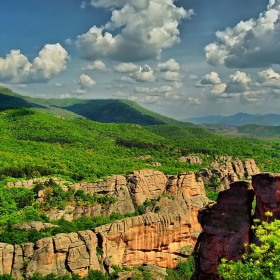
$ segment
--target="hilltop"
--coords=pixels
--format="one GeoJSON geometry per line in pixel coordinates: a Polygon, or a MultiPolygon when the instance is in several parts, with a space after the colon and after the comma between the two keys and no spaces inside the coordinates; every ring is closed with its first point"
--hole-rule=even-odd
{"type": "Polygon", "coordinates": [[[111,99],[78,99],[74,98],[58,99],[50,98],[52,99],[35,98],[18,94],[7,88],[0,88],[0,108],[18,107],[33,108],[42,112],[67,118],[81,119],[85,119],[106,123],[133,123],[141,125],[155,125],[166,124],[171,125],[195,127],[193,124],[179,121],[153,112],[142,107],[135,102],[127,100],[111,99]]]}

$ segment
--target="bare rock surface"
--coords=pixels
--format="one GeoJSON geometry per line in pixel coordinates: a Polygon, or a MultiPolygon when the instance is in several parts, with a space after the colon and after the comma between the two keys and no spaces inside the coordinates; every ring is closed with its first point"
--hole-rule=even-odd
{"type": "Polygon", "coordinates": [[[146,169],[146,170],[135,171],[131,174],[127,176],[128,187],[134,204],[137,207],[141,205],[148,199],[156,199],[163,194],[166,188],[167,182],[167,177],[163,173],[159,171],[146,169]]]}
{"type": "Polygon", "coordinates": [[[250,233],[252,221],[251,215],[252,203],[254,196],[254,192],[249,182],[241,181],[231,184],[230,189],[219,193],[217,202],[200,211],[198,218],[203,230],[199,238],[200,242],[196,245],[199,255],[199,259],[197,263],[196,271],[192,279],[198,280],[207,279],[220,279],[217,272],[217,268],[220,263],[221,258],[227,258],[235,261],[241,259],[242,255],[244,252],[244,243],[249,242],[250,233]]]}
{"type": "Polygon", "coordinates": [[[203,159],[199,158],[201,157],[195,156],[188,156],[184,157],[185,156],[178,158],[178,162],[186,162],[190,164],[201,164],[203,163],[203,159]]]}
{"type": "Polygon", "coordinates": [[[133,267],[135,265],[155,265],[161,267],[176,267],[180,261],[186,260],[190,253],[186,251],[184,253],[181,249],[185,247],[189,247],[193,248],[197,239],[198,233],[193,226],[191,216],[183,216],[179,213],[175,213],[162,215],[162,214],[149,213],[141,216],[130,218],[115,222],[111,224],[95,228],[94,230],[97,235],[102,241],[102,249],[104,253],[104,258],[109,257],[112,263],[121,266],[133,267]]]}
{"type": "Polygon", "coordinates": [[[259,219],[264,221],[268,220],[270,221],[276,219],[280,219],[280,174],[260,173],[252,177],[252,184],[255,191],[256,197],[256,206],[255,217],[259,219]],[[274,215],[270,218],[266,217],[265,214],[267,211],[272,212],[274,215]]]}

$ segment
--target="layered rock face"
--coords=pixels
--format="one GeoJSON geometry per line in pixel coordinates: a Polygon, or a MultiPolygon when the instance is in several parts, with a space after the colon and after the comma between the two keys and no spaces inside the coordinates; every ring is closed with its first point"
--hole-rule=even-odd
{"type": "Polygon", "coordinates": [[[112,264],[116,264],[122,267],[124,266],[131,267],[135,265],[144,265],[142,264],[155,265],[161,267],[176,267],[180,261],[186,260],[190,254],[196,242],[199,232],[194,229],[191,217],[183,216],[179,213],[167,214],[163,215],[159,214],[150,213],[124,220],[117,221],[112,224],[99,227],[94,230],[102,241],[102,248],[105,258],[109,259],[112,264]]]}
{"type": "Polygon", "coordinates": [[[220,263],[221,258],[225,258],[229,260],[239,260],[244,252],[244,243],[250,243],[255,241],[254,236],[250,234],[250,229],[253,224],[253,219],[257,218],[263,221],[270,221],[276,219],[280,219],[280,174],[261,173],[252,176],[252,189],[248,182],[236,182],[231,185],[230,189],[219,193],[217,203],[208,206],[199,212],[199,221],[202,225],[203,231],[200,236],[196,248],[199,255],[195,274],[193,276],[192,280],[203,279],[220,279],[217,272],[217,268],[220,263]],[[256,205],[254,217],[251,214],[251,207],[254,196],[256,197],[256,205]],[[273,213],[272,217],[266,217],[265,214],[268,210],[273,213]]]}
{"type": "MultiPolygon", "coordinates": [[[[150,170],[140,170],[126,176],[113,176],[107,181],[96,183],[85,183],[70,185],[76,191],[81,189],[88,194],[97,193],[102,194],[106,193],[118,199],[116,203],[109,205],[106,210],[97,205],[86,207],[77,207],[71,210],[71,205],[62,213],[56,212],[56,218],[62,217],[71,219],[78,216],[93,216],[97,213],[108,214],[114,211],[122,213],[133,212],[147,200],[153,200],[152,206],[147,210],[152,212],[136,217],[129,218],[96,228],[91,231],[81,231],[77,233],[61,234],[40,240],[34,244],[30,243],[12,246],[8,244],[0,243],[0,273],[7,273],[18,279],[22,279],[22,271],[29,277],[37,272],[43,275],[50,273],[61,275],[71,273],[76,273],[82,276],[86,275],[89,269],[103,270],[109,269],[110,265],[115,265],[131,267],[135,265],[155,265],[161,267],[176,267],[180,261],[185,261],[192,252],[197,239],[201,231],[201,227],[197,219],[198,210],[208,204],[208,199],[205,194],[203,181],[192,172],[180,174],[176,176],[166,176],[162,172],[150,170]],[[97,246],[101,248],[103,252],[98,254],[96,250],[97,246]]],[[[24,225],[29,226],[35,228],[34,225],[24,225]]]]}
{"type": "MultiPolygon", "coordinates": [[[[107,205],[106,209],[99,204],[88,206],[68,206],[63,210],[53,209],[46,215],[52,220],[56,220],[62,218],[69,221],[84,216],[108,215],[113,212],[117,212],[123,214],[136,212],[139,206],[143,204],[146,200],[154,200],[154,206],[151,210],[159,209],[156,212],[166,214],[176,212],[184,213],[191,212],[194,217],[197,215],[198,210],[208,203],[204,188],[204,184],[201,178],[197,177],[194,172],[182,173],[172,176],[167,176],[159,171],[146,169],[144,170],[136,171],[126,176],[112,176],[106,181],[102,181],[98,183],[79,183],[68,186],[76,191],[82,190],[87,194],[107,194],[118,200],[113,204],[107,205]],[[172,197],[174,199],[168,199],[166,196],[172,197]]],[[[197,217],[193,219],[197,222],[197,217]]]]}
{"type": "Polygon", "coordinates": [[[22,273],[25,272],[27,277],[32,276],[35,272],[45,275],[52,273],[59,275],[63,275],[71,273],[76,273],[82,276],[86,275],[89,269],[101,269],[96,252],[98,241],[96,235],[90,230],[76,233],[64,234],[59,234],[53,237],[45,238],[38,240],[35,244],[31,243],[27,243],[19,245],[11,245],[3,243],[0,243],[0,274],[8,274],[17,279],[22,279],[23,277],[22,273]]]}
{"type": "Polygon", "coordinates": [[[247,179],[251,179],[253,175],[260,173],[260,171],[253,159],[248,159],[241,161],[238,157],[234,158],[228,156],[220,156],[215,158],[215,161],[211,163],[211,168],[205,168],[198,172],[199,176],[201,176],[204,182],[208,184],[213,182],[214,177],[217,182],[219,186],[215,190],[219,192],[230,188],[230,184],[237,181],[247,179]]]}

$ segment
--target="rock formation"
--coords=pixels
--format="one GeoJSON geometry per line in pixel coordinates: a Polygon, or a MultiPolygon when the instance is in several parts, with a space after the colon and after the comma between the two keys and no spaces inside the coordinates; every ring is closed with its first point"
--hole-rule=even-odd
{"type": "MultiPolygon", "coordinates": [[[[201,227],[197,219],[198,210],[208,204],[208,199],[205,194],[203,181],[192,172],[184,173],[174,176],[166,176],[161,171],[147,170],[140,170],[125,176],[112,176],[108,180],[97,183],[88,183],[70,184],[67,188],[71,188],[75,191],[82,190],[88,194],[107,194],[118,199],[117,202],[104,209],[99,204],[86,207],[82,206],[67,206],[65,210],[57,210],[49,213],[49,217],[55,219],[64,218],[68,220],[83,216],[107,215],[113,212],[125,213],[133,212],[147,200],[153,201],[151,205],[147,210],[147,214],[122,220],[90,230],[67,234],[58,234],[53,237],[43,238],[34,244],[30,243],[18,245],[12,245],[0,243],[0,270],[2,266],[2,273],[7,273],[18,279],[22,278],[23,270],[28,277],[37,272],[43,275],[50,273],[60,275],[72,273],[76,273],[82,276],[86,275],[89,269],[103,270],[108,269],[113,264],[121,266],[133,267],[135,265],[155,265],[163,268],[170,267],[176,267],[180,261],[187,260],[193,249],[201,231],[201,227]],[[97,246],[102,249],[103,255],[96,251],[97,246]]],[[[46,227],[47,224],[31,224],[21,225],[25,228],[31,227],[35,228],[46,227]]],[[[67,191],[65,185],[63,190],[67,191]]]]}
{"type": "Polygon", "coordinates": [[[229,260],[240,260],[244,250],[244,243],[250,243],[255,241],[254,235],[250,234],[250,230],[253,223],[253,218],[258,218],[262,221],[267,221],[275,219],[280,219],[280,174],[261,173],[252,176],[252,189],[248,182],[236,182],[231,185],[230,189],[219,193],[217,202],[210,205],[199,212],[198,218],[203,230],[196,245],[196,250],[198,254],[196,271],[192,278],[193,280],[206,279],[220,279],[217,272],[217,268],[220,263],[221,258],[225,258],[229,260]],[[252,216],[252,202],[255,195],[256,199],[255,217],[252,216]],[[273,212],[273,216],[271,218],[264,216],[267,211],[273,212]]]}
{"type": "Polygon", "coordinates": [[[162,267],[176,267],[180,261],[186,260],[195,244],[200,231],[193,227],[193,221],[191,216],[183,215],[177,213],[161,215],[162,214],[149,213],[141,216],[130,218],[115,222],[109,225],[105,225],[94,229],[97,235],[102,241],[102,249],[104,253],[103,257],[110,259],[111,264],[116,264],[122,267],[124,266],[131,267],[144,264],[155,265],[162,267]],[[190,250],[184,250],[185,247],[190,250]]]}
{"type": "Polygon", "coordinates": [[[196,273],[193,279],[220,279],[217,274],[217,268],[220,263],[221,258],[236,260],[240,259],[244,251],[244,243],[249,242],[249,238],[251,225],[251,215],[252,203],[254,196],[253,190],[249,182],[240,181],[232,184],[230,189],[219,193],[217,203],[209,205],[204,209],[199,212],[198,218],[203,230],[199,239],[201,240],[197,246],[199,255],[198,266],[196,273]]]}
{"type": "Polygon", "coordinates": [[[216,184],[214,190],[219,192],[224,190],[229,189],[231,183],[241,180],[247,179],[251,179],[253,175],[258,174],[260,171],[253,159],[248,159],[241,161],[238,157],[234,158],[226,156],[215,157],[215,161],[210,164],[211,168],[204,168],[197,173],[203,178],[204,183],[208,184],[211,189],[211,185],[214,181],[216,184]]]}
{"type": "Polygon", "coordinates": [[[280,174],[262,173],[253,176],[252,181],[256,196],[256,203],[255,218],[257,218],[264,221],[268,220],[269,221],[276,219],[280,219],[280,174]],[[265,214],[268,210],[274,214],[271,218],[266,217],[265,214]]]}
{"type": "Polygon", "coordinates": [[[190,164],[201,164],[203,163],[203,159],[199,158],[201,157],[195,156],[190,156],[184,157],[185,156],[178,158],[178,162],[186,162],[190,164]]]}

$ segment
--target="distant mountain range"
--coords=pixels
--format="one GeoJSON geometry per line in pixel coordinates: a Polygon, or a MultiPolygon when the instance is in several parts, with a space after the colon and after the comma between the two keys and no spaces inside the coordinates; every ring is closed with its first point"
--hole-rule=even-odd
{"type": "Polygon", "coordinates": [[[279,126],[280,124],[280,115],[278,114],[249,114],[241,112],[231,116],[212,115],[201,117],[185,119],[184,121],[190,122],[196,124],[215,124],[233,126],[240,126],[250,124],[264,125],[275,126],[279,126]]]}

